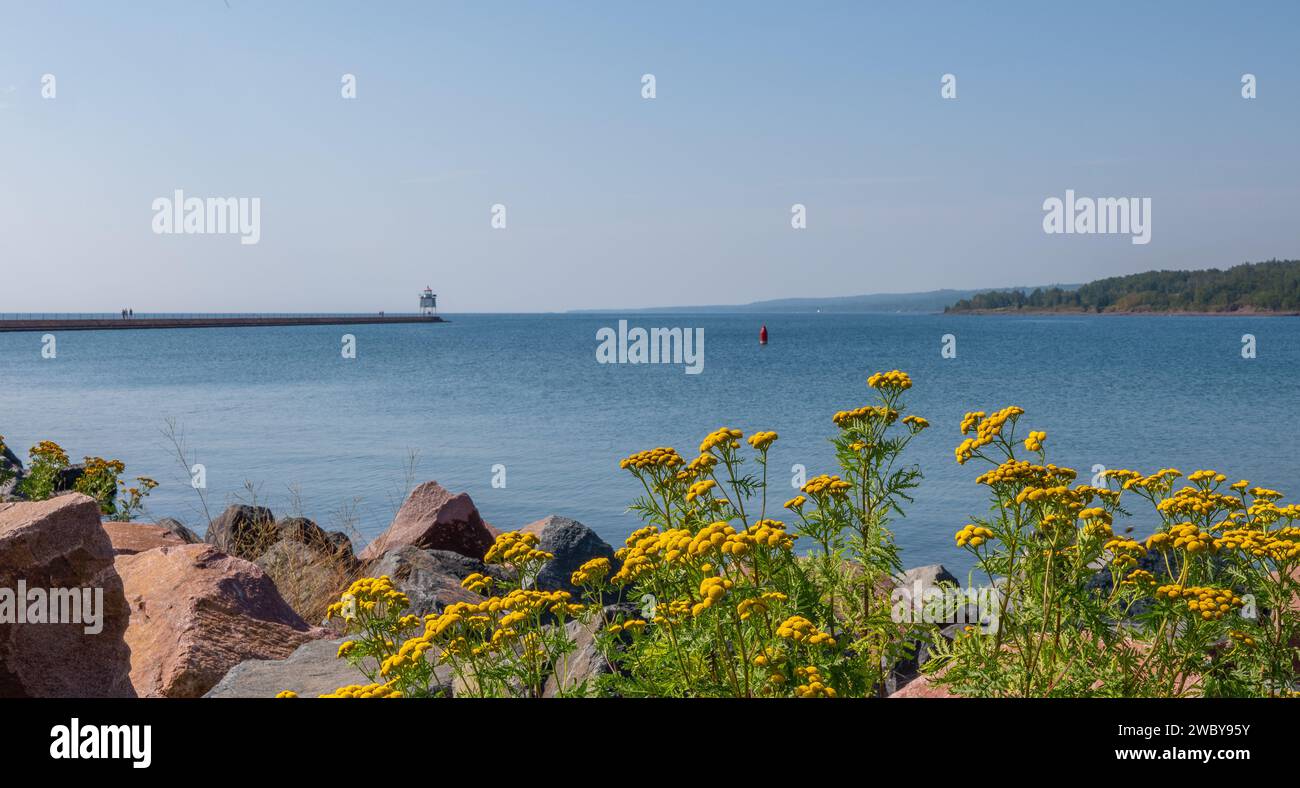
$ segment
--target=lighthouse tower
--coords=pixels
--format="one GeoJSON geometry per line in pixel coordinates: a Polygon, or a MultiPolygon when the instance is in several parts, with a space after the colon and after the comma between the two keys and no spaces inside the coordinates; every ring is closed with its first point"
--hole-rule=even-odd
{"type": "Polygon", "coordinates": [[[426,287],[419,299],[420,314],[427,316],[436,315],[436,310],[437,306],[436,301],[437,296],[432,292],[431,288],[426,287]]]}

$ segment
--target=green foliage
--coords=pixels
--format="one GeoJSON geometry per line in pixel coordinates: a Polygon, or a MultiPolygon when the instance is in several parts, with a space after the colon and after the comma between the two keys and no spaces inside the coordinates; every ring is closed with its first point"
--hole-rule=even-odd
{"type": "Polygon", "coordinates": [[[1271,261],[1241,264],[1228,269],[1153,271],[1098,280],[1071,290],[1054,287],[1026,293],[1019,290],[986,292],[959,301],[945,311],[999,310],[1012,311],[1024,309],[1071,312],[1125,312],[1136,311],[1171,312],[1300,311],[1300,260],[1271,261]]]}
{"type": "Polygon", "coordinates": [[[31,461],[19,487],[19,493],[29,500],[36,501],[45,500],[53,496],[57,489],[59,474],[71,465],[65,451],[57,444],[51,441],[43,441],[30,450],[29,456],[31,461]]]}

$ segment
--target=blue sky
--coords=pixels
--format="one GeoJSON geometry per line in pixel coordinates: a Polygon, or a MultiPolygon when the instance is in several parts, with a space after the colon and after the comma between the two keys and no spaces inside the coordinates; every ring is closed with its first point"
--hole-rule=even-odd
{"type": "Polygon", "coordinates": [[[628,3],[624,2],[350,3],[203,0],[189,3],[0,3],[0,311],[203,311],[412,310],[416,291],[432,284],[446,311],[530,311],[748,301],[766,298],[1070,282],[1155,268],[1216,266],[1300,254],[1300,59],[1295,56],[1300,10],[1296,3],[935,3],[628,3]],[[1152,241],[1140,247],[1119,236],[1048,236],[1041,231],[1042,201],[1070,189],[1082,195],[1152,197],[1152,241]],[[261,198],[261,241],[252,246],[221,235],[155,235],[151,202],[178,189],[194,196],[261,198]],[[808,206],[808,229],[789,227],[794,202],[808,206]],[[957,100],[940,99],[940,77],[957,75],[957,100]],[[1240,98],[1243,73],[1258,76],[1258,99],[1240,98]],[[344,73],[357,75],[357,99],[339,96],[344,73]],[[492,230],[490,208],[506,205],[507,229],[492,230]],[[657,98],[640,97],[644,73],[656,75],[657,98]],[[41,98],[41,77],[56,76],[57,98],[41,98]]]}

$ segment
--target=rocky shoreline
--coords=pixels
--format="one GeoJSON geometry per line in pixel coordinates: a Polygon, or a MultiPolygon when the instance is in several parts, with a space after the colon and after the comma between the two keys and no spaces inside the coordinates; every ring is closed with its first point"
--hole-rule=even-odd
{"type": "MultiPolygon", "coordinates": [[[[483,520],[470,497],[429,481],[412,490],[387,531],[356,555],[347,534],[324,531],[308,518],[276,516],[264,507],[232,505],[210,523],[204,540],[177,521],[164,518],[155,523],[105,521],[94,498],[68,491],[44,501],[18,501],[8,491],[0,506],[0,589],[102,589],[101,631],[89,635],[81,623],[18,623],[0,615],[0,697],[271,697],[285,689],[310,698],[358,681],[357,668],[336,657],[343,636],[337,625],[305,619],[287,597],[333,601],[355,577],[387,575],[410,600],[411,614],[439,613],[447,604],[478,599],[460,584],[469,575],[501,572],[482,560],[499,531],[483,520]]],[[[541,590],[572,590],[572,571],[592,557],[614,558],[614,548],[581,522],[554,514],[521,528],[538,536],[540,548],[554,555],[535,582],[541,590]]],[[[598,618],[589,625],[569,622],[578,651],[548,680],[547,696],[610,668],[593,647],[598,618]]],[[[918,656],[894,668],[887,689],[902,697],[935,694],[918,672],[927,650],[918,643],[918,656]]],[[[902,588],[956,581],[940,566],[913,569],[897,580],[902,588]]],[[[449,674],[437,673],[447,695],[458,694],[449,674]]]]}

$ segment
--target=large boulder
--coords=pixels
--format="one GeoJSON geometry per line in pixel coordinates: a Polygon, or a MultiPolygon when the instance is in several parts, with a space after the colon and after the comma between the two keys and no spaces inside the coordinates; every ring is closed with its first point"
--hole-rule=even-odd
{"type": "Polygon", "coordinates": [[[167,517],[157,519],[155,524],[159,527],[164,528],[183,542],[188,544],[199,543],[205,541],[203,539],[177,519],[167,517]]]}
{"type": "Polygon", "coordinates": [[[285,517],[276,522],[275,527],[280,541],[294,541],[322,551],[333,552],[334,547],[325,531],[318,526],[314,521],[304,517],[285,517]]]}
{"type": "Polygon", "coordinates": [[[308,626],[286,603],[265,573],[251,562],[227,555],[207,543],[156,548],[116,558],[130,612],[130,622],[124,637],[131,650],[131,681],[138,695],[156,697],[199,697],[213,687],[234,665],[249,659],[280,659],[288,656],[304,642],[325,635],[326,631],[308,626]]]}
{"type": "Polygon", "coordinates": [[[355,562],[349,557],[338,557],[290,538],[285,538],[274,544],[253,562],[271,578],[280,594],[292,608],[309,621],[318,621],[324,617],[326,607],[337,598],[355,577],[355,562]]]}
{"type": "MultiPolygon", "coordinates": [[[[270,698],[287,689],[305,698],[313,698],[330,693],[343,686],[369,683],[363,673],[346,660],[336,657],[339,646],[351,637],[342,637],[333,639],[317,640],[303,644],[288,657],[280,660],[251,660],[240,663],[230,670],[223,679],[204,696],[211,698],[270,698]]],[[[434,671],[433,687],[448,691],[451,672],[448,666],[437,666],[434,671]]]]}
{"type": "Polygon", "coordinates": [[[538,548],[555,556],[543,566],[537,578],[536,585],[541,590],[565,590],[577,595],[581,590],[570,583],[572,573],[588,560],[598,557],[604,557],[615,563],[614,549],[587,526],[573,519],[556,515],[552,515],[524,526],[523,531],[537,535],[539,539],[538,548]]]}
{"type": "MultiPolygon", "coordinates": [[[[612,673],[615,668],[596,645],[596,638],[610,623],[620,617],[627,618],[636,616],[636,608],[625,605],[609,605],[589,622],[571,620],[565,623],[566,634],[575,645],[575,649],[564,655],[554,664],[543,688],[543,697],[579,696],[592,697],[597,696],[597,683],[600,677],[612,673]]],[[[626,643],[627,637],[620,636],[621,643],[626,643]]]]}
{"type": "Polygon", "coordinates": [[[0,442],[0,467],[5,467],[14,471],[21,472],[23,468],[23,462],[8,446],[0,442]]]}
{"type": "Polygon", "coordinates": [[[355,560],[355,553],[351,538],[344,531],[333,531],[325,533],[326,538],[335,555],[346,560],[355,560]]]}
{"type": "Polygon", "coordinates": [[[270,698],[285,690],[290,690],[303,697],[317,697],[349,684],[366,683],[362,674],[346,660],[337,658],[339,645],[350,638],[312,640],[301,645],[286,658],[277,660],[257,659],[243,661],[232,668],[204,697],[255,698],[270,698]]]}
{"type": "Polygon", "coordinates": [[[100,512],[94,500],[81,494],[71,494],[44,501],[0,504],[0,588],[12,593],[7,608],[0,596],[0,697],[127,697],[135,695],[129,678],[130,652],[124,638],[128,617],[122,582],[114,570],[113,547],[100,522],[100,512]],[[92,609],[83,608],[78,623],[17,623],[15,602],[30,611],[31,589],[49,592],[54,589],[78,590],[78,599],[90,602],[92,609]],[[97,618],[102,628],[96,633],[87,632],[87,626],[94,627],[97,618]],[[17,598],[21,583],[28,599],[17,598]],[[81,589],[95,589],[87,600],[81,589]]]}
{"type": "Polygon", "coordinates": [[[895,585],[890,594],[891,607],[902,605],[915,621],[940,624],[975,622],[979,620],[980,612],[977,602],[979,589],[970,590],[960,599],[953,594],[944,594],[945,589],[954,590],[961,588],[960,580],[939,563],[907,569],[895,577],[895,585]]]}
{"type": "Polygon", "coordinates": [[[270,509],[264,507],[239,504],[229,506],[222,514],[210,522],[205,537],[205,542],[230,555],[252,559],[279,540],[274,516],[270,509]]]}
{"type": "Polygon", "coordinates": [[[929,675],[922,675],[888,696],[892,698],[954,698],[959,697],[951,692],[944,686],[933,681],[933,677],[929,675]]]}
{"type": "Polygon", "coordinates": [[[367,569],[366,574],[375,577],[387,575],[397,589],[406,594],[410,600],[409,613],[421,615],[439,612],[448,605],[457,602],[481,602],[484,597],[461,587],[461,581],[474,572],[503,579],[503,573],[496,567],[489,567],[479,560],[446,550],[426,550],[407,545],[389,551],[367,569]]]}
{"type": "Polygon", "coordinates": [[[126,522],[106,521],[102,526],[109,539],[115,555],[129,555],[158,547],[183,545],[187,543],[169,530],[154,524],[126,522]]]}
{"type": "Polygon", "coordinates": [[[0,503],[10,498],[17,498],[17,487],[22,478],[24,468],[21,461],[0,438],[0,503]]]}
{"type": "Polygon", "coordinates": [[[407,545],[426,549],[450,551],[475,559],[483,559],[494,538],[485,525],[471,498],[465,493],[453,495],[434,480],[418,485],[409,495],[386,532],[367,546],[359,556],[364,561],[374,560],[390,550],[407,545]]]}

